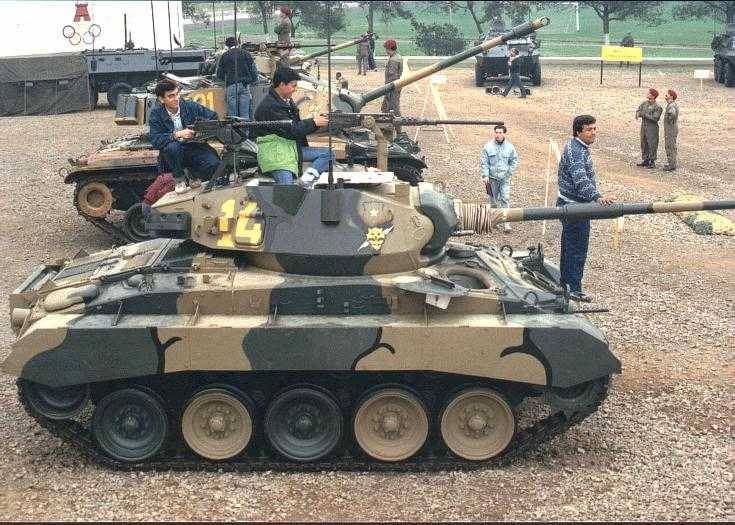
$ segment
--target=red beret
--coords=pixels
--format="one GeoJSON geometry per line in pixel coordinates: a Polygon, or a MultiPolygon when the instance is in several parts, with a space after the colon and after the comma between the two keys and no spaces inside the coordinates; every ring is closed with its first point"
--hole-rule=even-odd
{"type": "Polygon", "coordinates": [[[397,49],[397,45],[396,41],[392,39],[389,39],[384,42],[383,47],[388,49],[395,50],[397,49]]]}
{"type": "Polygon", "coordinates": [[[656,98],[659,96],[659,92],[654,88],[650,88],[649,90],[649,94],[656,98]]]}
{"type": "Polygon", "coordinates": [[[292,12],[291,8],[287,6],[283,6],[281,7],[280,8],[280,12],[285,15],[287,16],[291,16],[292,12]]]}
{"type": "Polygon", "coordinates": [[[678,97],[677,93],[674,90],[670,89],[667,92],[670,97],[674,100],[676,100],[678,97]]]}

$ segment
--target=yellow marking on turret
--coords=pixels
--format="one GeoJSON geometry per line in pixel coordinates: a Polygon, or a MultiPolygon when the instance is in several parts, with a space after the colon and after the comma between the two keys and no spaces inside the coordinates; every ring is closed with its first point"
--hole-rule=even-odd
{"type": "Polygon", "coordinates": [[[235,199],[230,199],[223,202],[221,206],[221,211],[222,215],[218,218],[218,228],[221,234],[221,235],[217,242],[217,247],[235,248],[230,230],[230,220],[235,218],[234,210],[235,206],[235,199]]]}
{"type": "Polygon", "coordinates": [[[255,203],[250,203],[239,212],[235,233],[235,243],[253,246],[261,245],[263,235],[262,222],[252,218],[252,214],[257,207],[255,203]],[[252,207],[248,205],[253,204],[252,207]]]}

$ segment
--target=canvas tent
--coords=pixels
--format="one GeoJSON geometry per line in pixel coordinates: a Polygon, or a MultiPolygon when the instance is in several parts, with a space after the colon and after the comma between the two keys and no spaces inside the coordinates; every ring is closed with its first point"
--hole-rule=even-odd
{"type": "Polygon", "coordinates": [[[95,106],[90,98],[89,76],[85,59],[81,53],[61,53],[59,54],[7,57],[0,58],[0,116],[33,115],[45,115],[90,110],[95,106]]]}

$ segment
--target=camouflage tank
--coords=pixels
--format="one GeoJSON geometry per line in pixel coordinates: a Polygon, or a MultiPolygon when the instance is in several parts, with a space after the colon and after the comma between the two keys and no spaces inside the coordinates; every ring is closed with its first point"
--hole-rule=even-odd
{"type": "MultiPolygon", "coordinates": [[[[142,222],[141,200],[144,190],[157,177],[158,151],[152,148],[146,134],[110,141],[104,141],[96,152],[69,160],[71,167],[61,170],[65,183],[75,185],[75,206],[82,217],[111,235],[119,242],[137,242],[147,238],[142,222]],[[113,210],[125,211],[121,226],[117,226],[110,218],[113,210]]],[[[331,106],[334,111],[359,112],[370,102],[378,99],[392,90],[399,90],[432,74],[508,41],[537,30],[549,22],[545,18],[518,26],[494,38],[446,59],[418,70],[396,81],[361,94],[332,86],[331,106]]],[[[373,135],[365,127],[341,128],[339,135],[332,139],[338,162],[376,166],[378,159],[378,145],[373,135]]],[[[388,145],[388,167],[399,179],[415,185],[423,180],[422,173],[427,166],[417,144],[404,133],[392,135],[388,145]]],[[[329,111],[329,89],[327,83],[304,74],[294,98],[304,118],[329,111]]],[[[226,108],[223,88],[205,76],[183,80],[188,87],[182,92],[184,96],[203,104],[223,116],[226,108]]],[[[116,124],[143,124],[150,105],[156,103],[155,98],[144,95],[125,96],[116,116],[116,124]]],[[[243,169],[256,167],[257,146],[248,140],[240,146],[245,149],[239,157],[243,162],[243,169]]],[[[254,108],[268,92],[268,76],[264,75],[252,88],[254,108]]],[[[270,74],[276,48],[267,48],[258,65],[260,71],[270,74]]],[[[304,57],[287,57],[292,66],[299,66],[307,60],[329,51],[323,50],[304,57]]],[[[310,136],[310,144],[317,146],[327,146],[327,136],[310,136]]],[[[332,48],[336,49],[356,43],[367,35],[332,48]]]]}
{"type": "Polygon", "coordinates": [[[501,464],[581,422],[603,403],[612,377],[622,369],[604,334],[584,314],[593,311],[574,309],[556,266],[544,258],[541,247],[526,252],[453,242],[452,236],[490,232],[498,223],[561,218],[613,218],[621,215],[735,207],[735,201],[564,206],[559,208],[493,209],[484,204],[463,203],[426,182],[413,186],[373,172],[343,173],[324,174],[313,190],[254,178],[219,184],[214,181],[183,194],[169,193],[154,205],[148,224],[163,237],[36,268],[10,296],[11,326],[17,338],[1,370],[17,378],[19,399],[30,416],[56,436],[81,448],[101,463],[115,468],[284,470],[303,469],[421,470],[471,468],[501,464]]]}
{"type": "Polygon", "coordinates": [[[711,44],[714,56],[714,78],[716,82],[724,84],[727,87],[735,87],[735,23],[730,23],[727,26],[724,34],[716,35],[711,44]]]}

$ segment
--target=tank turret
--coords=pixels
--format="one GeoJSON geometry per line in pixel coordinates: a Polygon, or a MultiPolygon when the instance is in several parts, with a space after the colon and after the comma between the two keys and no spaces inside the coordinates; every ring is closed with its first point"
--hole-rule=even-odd
{"type": "Polygon", "coordinates": [[[570,218],[608,219],[624,215],[735,208],[735,201],[665,202],[602,205],[594,204],[569,205],[556,208],[521,208],[499,209],[483,204],[464,203],[424,182],[415,187],[401,182],[376,183],[370,172],[334,175],[335,180],[344,179],[340,187],[328,189],[325,173],[313,191],[294,185],[238,185],[186,195],[170,194],[156,204],[151,219],[151,227],[160,234],[186,237],[207,248],[229,250],[245,254],[250,263],[262,268],[293,273],[315,275],[349,275],[378,274],[411,271],[430,266],[443,257],[449,239],[458,232],[489,233],[494,225],[504,222],[570,218]]]}

